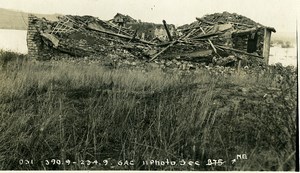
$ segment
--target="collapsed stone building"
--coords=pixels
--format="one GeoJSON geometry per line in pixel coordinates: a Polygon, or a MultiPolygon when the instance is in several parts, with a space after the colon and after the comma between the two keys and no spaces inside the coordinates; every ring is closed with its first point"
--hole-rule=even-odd
{"type": "Polygon", "coordinates": [[[177,28],[173,25],[168,25],[165,20],[162,24],[152,24],[138,21],[126,15],[118,14],[111,21],[104,21],[92,16],[74,16],[70,15],[60,16],[57,21],[50,21],[44,18],[38,18],[32,15],[28,16],[28,31],[27,36],[28,54],[32,57],[39,59],[49,59],[55,56],[63,56],[80,57],[95,56],[100,58],[112,54],[120,55],[122,58],[130,56],[139,60],[150,61],[168,60],[187,61],[194,63],[202,63],[219,65],[224,66],[240,64],[241,61],[245,61],[247,65],[256,62],[261,62],[268,63],[270,47],[271,32],[276,32],[274,28],[264,26],[246,17],[233,13],[224,12],[206,15],[194,22],[177,28]]]}

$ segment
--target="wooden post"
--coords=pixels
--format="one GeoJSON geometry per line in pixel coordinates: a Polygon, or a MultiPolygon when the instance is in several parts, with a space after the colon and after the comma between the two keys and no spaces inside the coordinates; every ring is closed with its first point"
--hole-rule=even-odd
{"type": "Polygon", "coordinates": [[[238,64],[237,69],[238,74],[240,74],[241,68],[241,60],[238,60],[238,64]]]}
{"type": "Polygon", "coordinates": [[[167,26],[167,24],[165,20],[163,20],[163,24],[167,33],[169,40],[170,41],[172,41],[172,38],[169,30],[167,26]]]}
{"type": "Polygon", "coordinates": [[[270,46],[271,32],[272,31],[266,28],[264,30],[264,39],[263,52],[263,56],[265,60],[266,64],[269,64],[269,60],[270,48],[270,46]]]}

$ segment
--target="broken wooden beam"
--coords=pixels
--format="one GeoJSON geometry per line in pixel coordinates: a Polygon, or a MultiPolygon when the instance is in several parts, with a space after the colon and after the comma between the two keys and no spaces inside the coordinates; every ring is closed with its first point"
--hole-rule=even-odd
{"type": "Polygon", "coordinates": [[[154,37],[151,41],[151,42],[158,41],[159,43],[164,42],[162,40],[157,37],[154,37]]]}
{"type": "Polygon", "coordinates": [[[242,26],[251,27],[251,28],[256,27],[254,25],[250,25],[246,24],[233,22],[228,22],[234,25],[242,26]]]}
{"type": "Polygon", "coordinates": [[[172,37],[168,28],[167,24],[165,20],[163,20],[163,24],[166,31],[167,35],[169,39],[169,41],[172,41],[172,37]]]}
{"type": "Polygon", "coordinates": [[[172,42],[166,47],[158,53],[152,57],[149,61],[152,61],[157,58],[157,57],[168,49],[176,43],[177,43],[178,40],[176,40],[172,42]]]}
{"type": "Polygon", "coordinates": [[[211,25],[215,25],[215,23],[211,22],[208,21],[201,18],[196,17],[196,21],[197,19],[200,23],[201,22],[211,25]]]}
{"type": "Polygon", "coordinates": [[[207,57],[212,55],[213,51],[211,50],[198,50],[200,51],[195,51],[190,53],[186,53],[180,54],[180,58],[181,56],[185,57],[194,58],[203,57],[207,57]]]}
{"type": "Polygon", "coordinates": [[[54,48],[58,48],[59,44],[59,39],[57,38],[56,37],[54,34],[42,33],[40,35],[48,40],[52,43],[54,48]]]}
{"type": "Polygon", "coordinates": [[[171,47],[172,46],[177,43],[183,38],[186,36],[184,35],[183,35],[178,38],[178,39],[171,42],[165,43],[165,45],[169,45],[162,50],[149,60],[149,61],[153,61],[155,59],[161,54],[171,47]]]}
{"type": "Polygon", "coordinates": [[[251,56],[261,58],[263,59],[265,57],[262,56],[251,54],[247,52],[240,50],[232,48],[226,47],[227,46],[216,45],[216,47],[228,50],[234,51],[235,52],[240,53],[251,56]]]}
{"type": "Polygon", "coordinates": [[[259,28],[260,30],[260,27],[256,27],[252,28],[244,30],[239,30],[232,33],[233,36],[236,36],[248,34],[256,32],[259,28]]]}
{"type": "Polygon", "coordinates": [[[197,29],[193,29],[183,38],[185,39],[189,37],[191,36],[189,35],[192,35],[196,30],[197,29]]]}
{"type": "Polygon", "coordinates": [[[198,36],[193,37],[193,39],[198,39],[210,37],[215,36],[223,33],[221,32],[217,32],[215,33],[211,33],[205,34],[198,36]]]}
{"type": "Polygon", "coordinates": [[[163,42],[158,44],[154,45],[157,47],[164,47],[169,45],[173,42],[163,42]]]}
{"type": "Polygon", "coordinates": [[[129,29],[125,27],[120,29],[117,25],[115,25],[112,23],[104,21],[98,19],[97,21],[102,23],[103,24],[116,30],[120,30],[118,31],[121,32],[126,35],[131,36],[131,34],[125,31],[125,30],[129,29]]]}
{"type": "Polygon", "coordinates": [[[196,33],[200,30],[201,30],[199,27],[198,29],[194,29],[187,34],[184,38],[185,39],[189,38],[190,36],[195,34],[196,33]]]}
{"type": "MultiPolygon", "coordinates": [[[[130,40],[133,38],[131,36],[123,35],[124,34],[119,34],[107,31],[92,27],[89,26],[86,28],[96,31],[110,35],[116,36],[122,38],[130,40]]],[[[155,44],[144,40],[138,39],[134,39],[137,40],[142,43],[151,45],[155,45],[155,44]]]]}
{"type": "MultiPolygon", "coordinates": [[[[218,54],[216,49],[211,40],[209,38],[208,40],[215,53],[218,54]]],[[[204,28],[200,27],[201,31],[205,34],[207,33],[202,29],[204,28]]]]}
{"type": "Polygon", "coordinates": [[[231,55],[230,56],[217,59],[216,60],[216,65],[223,66],[224,66],[230,63],[238,61],[238,57],[231,55]]]}
{"type": "Polygon", "coordinates": [[[136,29],[132,37],[128,42],[132,42],[131,41],[136,39],[137,34],[137,30],[136,29]]]}

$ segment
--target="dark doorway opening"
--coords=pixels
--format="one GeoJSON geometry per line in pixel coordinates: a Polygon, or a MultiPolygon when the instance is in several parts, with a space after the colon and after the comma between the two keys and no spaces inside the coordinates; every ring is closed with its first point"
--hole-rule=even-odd
{"type": "Polygon", "coordinates": [[[248,39],[247,47],[247,51],[248,53],[252,53],[256,51],[257,51],[257,46],[258,34],[256,33],[251,33],[253,34],[249,34],[248,39]]]}

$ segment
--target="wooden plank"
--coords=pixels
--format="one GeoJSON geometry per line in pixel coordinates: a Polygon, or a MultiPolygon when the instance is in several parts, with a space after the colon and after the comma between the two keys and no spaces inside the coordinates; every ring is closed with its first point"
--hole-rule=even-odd
{"type": "Polygon", "coordinates": [[[266,64],[269,64],[269,60],[270,48],[270,46],[271,32],[272,31],[266,28],[264,30],[264,39],[263,52],[263,56],[265,60],[266,64]]]}
{"type": "MultiPolygon", "coordinates": [[[[216,49],[214,45],[213,44],[209,38],[208,40],[215,53],[218,54],[216,49]]],[[[201,31],[205,34],[207,33],[202,29],[204,28],[200,27],[201,31]]]]}
{"type": "Polygon", "coordinates": [[[238,74],[240,74],[241,68],[241,60],[238,60],[238,64],[237,69],[238,74]]]}
{"type": "MultiPolygon", "coordinates": [[[[131,37],[126,35],[113,33],[113,32],[106,31],[92,27],[87,26],[89,27],[86,28],[96,31],[110,35],[116,36],[122,38],[124,38],[130,40],[133,38],[131,37]]],[[[156,44],[143,40],[139,39],[135,39],[142,43],[148,44],[150,45],[154,45],[156,44]]]]}
{"type": "Polygon", "coordinates": [[[154,46],[158,47],[162,47],[167,46],[173,42],[162,42],[164,43],[157,44],[154,46]]]}
{"type": "Polygon", "coordinates": [[[167,26],[167,24],[165,20],[163,20],[163,24],[166,31],[167,35],[169,39],[169,41],[172,41],[173,40],[169,30],[167,26]]]}
{"type": "Polygon", "coordinates": [[[215,36],[223,33],[221,32],[217,32],[215,33],[210,33],[198,36],[191,38],[194,39],[199,39],[209,37],[215,36]]]}
{"type": "Polygon", "coordinates": [[[158,53],[148,61],[152,61],[157,58],[157,57],[168,49],[175,44],[184,37],[186,36],[184,35],[182,35],[182,36],[178,38],[178,39],[171,42],[166,43],[169,45],[163,49],[163,50],[158,53]]]}
{"type": "Polygon", "coordinates": [[[135,39],[137,35],[137,31],[136,29],[133,35],[131,40],[130,41],[135,39]]]}
{"type": "Polygon", "coordinates": [[[52,42],[54,48],[57,48],[59,46],[59,42],[60,42],[58,38],[55,37],[55,35],[46,33],[41,33],[41,36],[45,38],[51,42],[52,42]]]}
{"type": "Polygon", "coordinates": [[[172,42],[166,47],[154,56],[148,61],[153,61],[155,59],[161,54],[171,47],[172,46],[178,41],[176,40],[172,42]]]}
{"type": "Polygon", "coordinates": [[[189,38],[190,36],[196,33],[200,30],[201,30],[199,27],[198,29],[194,29],[187,34],[184,38],[185,39],[189,38]]]}
{"type": "Polygon", "coordinates": [[[196,17],[196,21],[197,20],[204,23],[211,25],[214,25],[216,23],[210,22],[209,21],[196,17]]]}
{"type": "Polygon", "coordinates": [[[261,28],[257,27],[254,27],[256,28],[252,28],[244,30],[239,30],[235,32],[232,33],[233,36],[243,35],[248,34],[255,32],[259,29],[261,28]]]}
{"type": "MultiPolygon", "coordinates": [[[[117,27],[113,25],[112,24],[112,23],[101,21],[103,23],[109,27],[112,27],[114,29],[121,29],[117,27]]],[[[132,35],[124,31],[125,30],[128,28],[120,28],[122,29],[118,32],[121,32],[126,35],[129,36],[130,36],[132,35]]]]}
{"type": "Polygon", "coordinates": [[[251,56],[261,58],[263,59],[265,57],[262,56],[250,54],[250,53],[236,49],[227,47],[226,46],[216,45],[216,47],[229,50],[240,53],[251,56]]]}
{"type": "Polygon", "coordinates": [[[196,29],[192,29],[184,38],[184,39],[188,38],[191,34],[195,32],[196,29]]]}
{"type": "Polygon", "coordinates": [[[189,53],[180,54],[180,56],[186,56],[192,58],[203,57],[207,57],[211,55],[212,55],[213,51],[211,50],[202,50],[200,51],[196,51],[189,53]]]}
{"type": "Polygon", "coordinates": [[[256,26],[252,25],[244,24],[242,23],[230,22],[232,24],[242,26],[251,27],[252,28],[256,26]]]}

